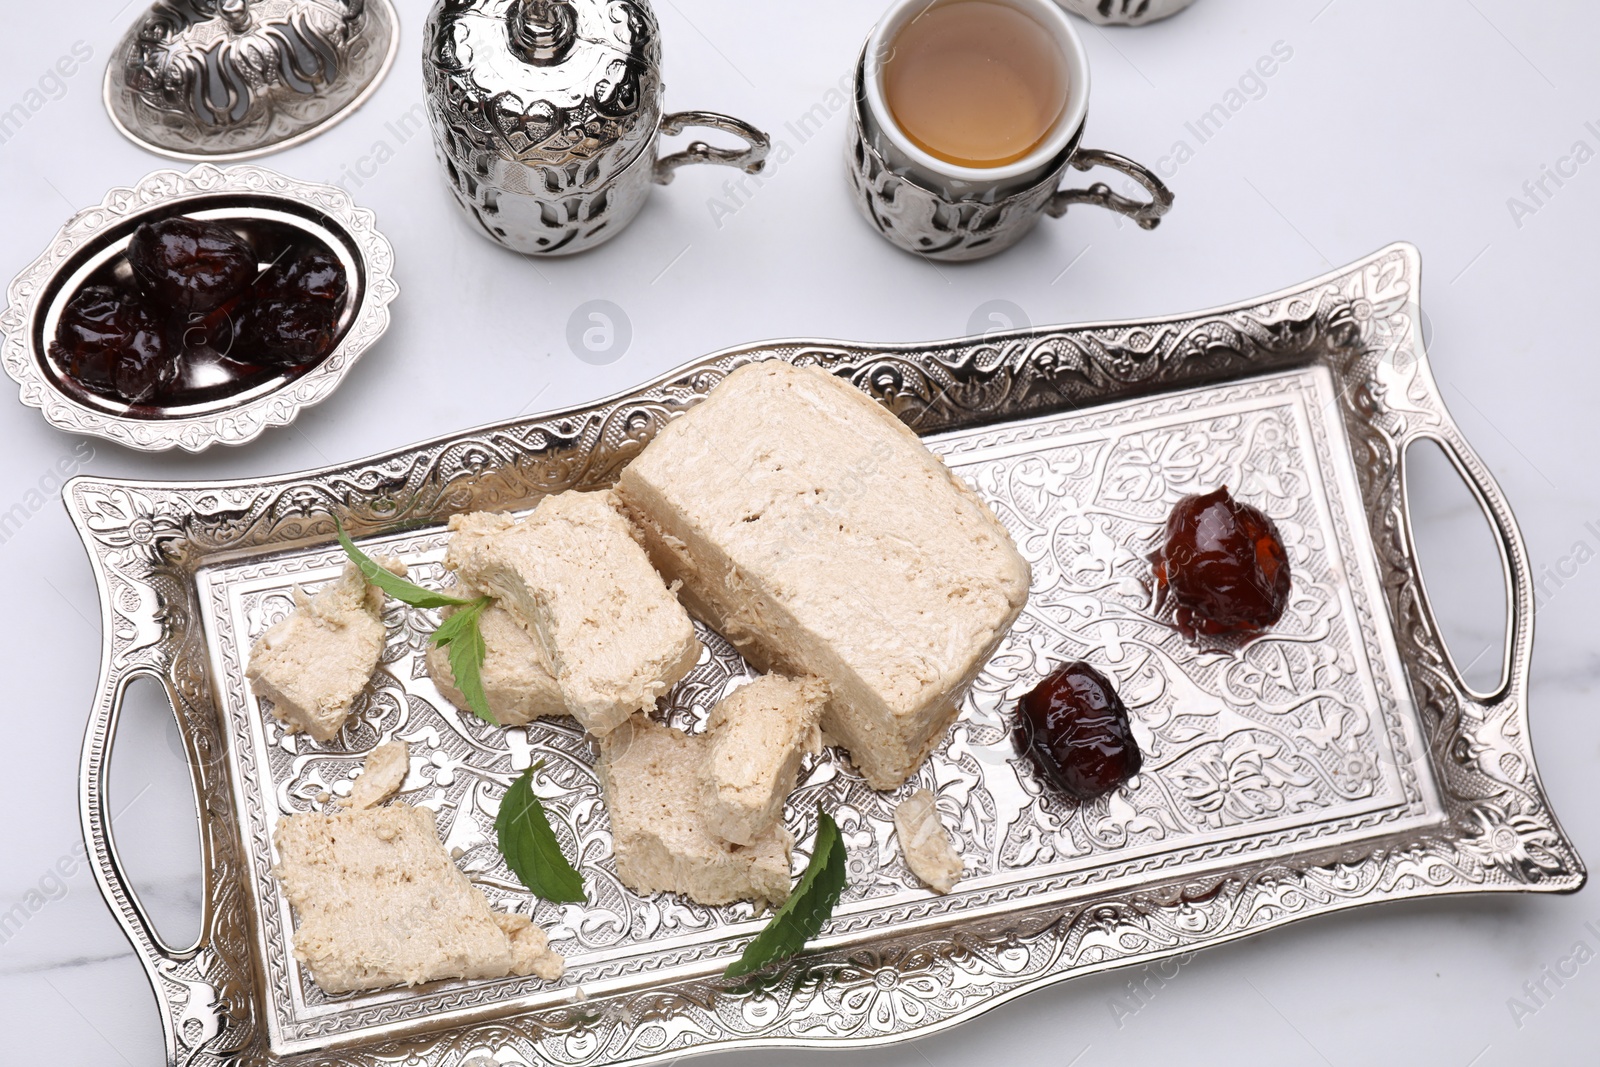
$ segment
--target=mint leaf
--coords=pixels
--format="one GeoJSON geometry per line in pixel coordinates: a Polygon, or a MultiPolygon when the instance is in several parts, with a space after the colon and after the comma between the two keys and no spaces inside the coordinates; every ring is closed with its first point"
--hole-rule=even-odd
{"type": "Polygon", "coordinates": [[[368,582],[376,586],[388,595],[414,607],[429,609],[451,606],[464,606],[474,602],[435,592],[399,577],[390,572],[357,548],[336,518],[339,542],[348,558],[357,565],[368,582]]]}
{"type": "Polygon", "coordinates": [[[358,566],[366,580],[388,595],[409,605],[423,609],[458,607],[462,609],[443,622],[436,630],[432,640],[435,645],[447,648],[452,673],[471,710],[481,719],[492,725],[500,725],[490,710],[482,684],[481,669],[487,652],[479,625],[482,613],[494,600],[487,596],[469,600],[438,593],[396,576],[357,548],[336,517],[339,542],[348,558],[358,566]]]}
{"type": "Polygon", "coordinates": [[[502,800],[495,824],[499,849],[511,870],[529,890],[541,898],[556,902],[582,903],[586,900],[583,879],[564,856],[541,803],[532,788],[532,775],[544,765],[541,759],[513,783],[502,800]]]}
{"type": "Polygon", "coordinates": [[[432,638],[434,645],[446,648],[454,681],[474,714],[490,725],[501,725],[490,710],[482,682],[481,670],[486,656],[486,646],[479,623],[483,612],[494,600],[486,596],[467,603],[440,624],[432,638]]]}
{"type": "Polygon", "coordinates": [[[837,825],[819,804],[816,842],[811,858],[797,885],[767,925],[747,947],[742,956],[725,970],[724,978],[741,977],[799,953],[810,939],[817,935],[830,917],[847,884],[846,853],[837,825]]]}

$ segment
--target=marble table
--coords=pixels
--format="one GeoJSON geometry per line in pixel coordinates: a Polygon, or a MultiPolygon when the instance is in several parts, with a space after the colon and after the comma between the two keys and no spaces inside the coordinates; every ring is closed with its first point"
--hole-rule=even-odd
{"type": "MultiPolygon", "coordinates": [[[[426,3],[402,0],[402,60],[371,102],[340,128],[266,162],[297,177],[338,182],[373,210],[396,246],[401,294],[392,331],[331,400],[243,450],[151,458],[60,434],[17,405],[0,418],[0,554],[14,615],[0,655],[9,689],[0,851],[0,1062],[154,1066],[163,1060],[157,1016],[145,979],[83,866],[75,803],[78,748],[99,654],[97,613],[89,568],[56,497],[64,472],[179,478],[262,475],[343,460],[472,425],[607,395],[717,347],[782,334],[909,341],[1010,325],[1140,316],[1196,308],[1271,291],[1405,238],[1423,249],[1433,364],[1455,415],[1505,488],[1530,544],[1541,587],[1532,697],[1533,738],[1556,811],[1592,863],[1600,853],[1600,721],[1589,708],[1600,671],[1592,624],[1600,593],[1600,494],[1592,468],[1600,378],[1586,316],[1593,309],[1600,212],[1600,74],[1592,58],[1600,11],[1497,0],[1202,0],[1175,20],[1136,30],[1084,29],[1096,81],[1088,141],[1158,165],[1179,196],[1173,215],[1152,234],[1103,213],[1076,210],[996,261],[937,267],[895,252],[860,223],[844,187],[839,89],[879,5],[841,0],[798,5],[662,0],[670,107],[717,107],[763,123],[790,151],[760,182],[726,171],[686,170],[617,241],[571,262],[530,262],[498,251],[470,232],[449,202],[424,131],[418,51],[426,3]],[[618,328],[604,353],[573,346],[598,306],[618,328]]],[[[944,1067],[994,1057],[1060,1067],[1139,1062],[1326,1064],[1401,1062],[1460,1067],[1590,1060],[1600,999],[1600,905],[1582,895],[1424,902],[1351,912],[1196,956],[1182,966],[1080,979],[1011,1004],[953,1032],[879,1052],[834,1054],[829,1063],[944,1067]]],[[[119,0],[27,5],[0,36],[0,269],[7,277],[33,257],[70,212],[164,164],[117,136],[99,102],[103,64],[135,8],[119,0]]],[[[119,842],[145,898],[176,942],[197,922],[197,864],[171,718],[152,703],[131,712],[112,781],[119,842]]],[[[1481,679],[1497,672],[1502,589],[1478,511],[1442,464],[1419,464],[1413,478],[1427,576],[1457,656],[1481,679]]],[[[815,1055],[779,1052],[739,1056],[756,1065],[820,1062],[815,1055]]]]}

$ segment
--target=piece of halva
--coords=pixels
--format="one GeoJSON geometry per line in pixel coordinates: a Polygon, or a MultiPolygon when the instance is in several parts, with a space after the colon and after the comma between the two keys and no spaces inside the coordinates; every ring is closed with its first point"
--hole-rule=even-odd
{"type": "Polygon", "coordinates": [[[603,740],[598,770],[610,818],[616,871],[623,884],[643,895],[663,891],[680,892],[703,905],[721,905],[740,899],[778,904],[789,895],[792,837],[782,824],[773,825],[750,845],[738,845],[719,839],[707,830],[703,820],[703,768],[708,748],[707,739],[653,722],[641,715],[633,717],[603,740]]]}
{"type": "Polygon", "coordinates": [[[831,690],[821,725],[830,741],[842,745],[871,786],[886,790],[901,784],[941,740],[966,689],[993,653],[1026,603],[1031,573],[1007,532],[983,501],[889,411],[833,374],[773,360],[739,367],[684,416],[669,422],[622,473],[616,490],[660,571],[680,583],[683,603],[733,642],[759,669],[821,678],[831,690]]]}
{"type": "Polygon", "coordinates": [[[409,772],[409,745],[403,740],[394,740],[374,749],[367,757],[352,787],[347,805],[350,809],[363,809],[376,807],[388,801],[399,792],[409,772]]]}
{"type": "MultiPolygon", "coordinates": [[[[566,707],[542,644],[497,601],[480,613],[479,627],[485,648],[485,657],[479,672],[490,712],[502,727],[522,726],[538,718],[568,714],[566,707]]],[[[471,710],[458,686],[449,662],[449,648],[430,644],[424,657],[427,669],[441,695],[462,710],[471,710]]],[[[467,600],[482,595],[476,591],[460,586],[452,594],[467,600]]],[[[457,609],[446,609],[445,618],[457,609]]]]}
{"type": "Polygon", "coordinates": [[[538,639],[546,653],[567,709],[593,734],[603,737],[635,712],[648,709],[693,668],[703,650],[688,615],[651,563],[609,492],[568,492],[545,498],[529,518],[519,522],[502,515],[483,513],[454,516],[445,563],[466,583],[493,596],[538,639]]]}
{"type": "MultiPolygon", "coordinates": [[[[272,702],[272,710],[291,732],[304,731],[323,743],[337,736],[356,698],[365,689],[380,660],[386,636],[381,614],[385,595],[367,582],[357,565],[347,562],[338,580],[311,597],[298,587],[293,591],[295,610],[264,632],[252,646],[246,673],[256,694],[272,702]]],[[[396,560],[378,561],[394,573],[404,575],[405,567],[396,560]]]]}
{"type": "Polygon", "coordinates": [[[963,863],[940,820],[933,794],[925,788],[919,788],[897,805],[894,814],[896,832],[906,864],[914,875],[940,894],[949,893],[963,874],[963,863]]]}
{"type": "Polygon", "coordinates": [[[781,819],[785,800],[794,789],[801,760],[806,753],[820,751],[819,719],[828,694],[825,685],[814,678],[791,679],[778,675],[765,675],[729,694],[711,710],[705,733],[709,747],[703,769],[705,796],[704,819],[707,829],[719,838],[739,844],[753,844],[781,819]]]}
{"type": "Polygon", "coordinates": [[[493,912],[483,894],[456,867],[438,839],[431,810],[402,804],[325,814],[303,812],[280,820],[273,835],[278,861],[275,872],[296,915],[292,951],[324,991],[333,994],[450,978],[491,978],[529,974],[552,980],[562,975],[565,961],[549,947],[546,935],[525,916],[493,912]]]}

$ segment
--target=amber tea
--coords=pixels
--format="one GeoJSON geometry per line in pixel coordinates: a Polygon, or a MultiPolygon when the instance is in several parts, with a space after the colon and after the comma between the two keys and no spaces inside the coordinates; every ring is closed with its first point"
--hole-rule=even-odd
{"type": "Polygon", "coordinates": [[[978,168],[1000,167],[1025,158],[1048,139],[1068,104],[1068,72],[1065,59],[1050,33],[1030,16],[1010,5],[988,0],[957,0],[933,5],[904,26],[895,37],[882,65],[883,97],[894,120],[913,143],[936,158],[958,166],[978,168]]]}

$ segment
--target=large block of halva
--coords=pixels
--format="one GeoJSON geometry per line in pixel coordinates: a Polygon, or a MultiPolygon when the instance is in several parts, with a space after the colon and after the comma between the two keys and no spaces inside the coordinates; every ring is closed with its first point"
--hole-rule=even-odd
{"type": "Polygon", "coordinates": [[[990,509],[885,408],[828,372],[775,360],[737,368],[697,406],[667,425],[622,473],[617,493],[640,530],[658,570],[682,583],[683,602],[735,643],[761,669],[822,678],[832,693],[821,723],[830,740],[844,746],[872,787],[888,790],[903,782],[944,735],[962,695],[997,647],[1026,603],[1031,571],[990,509]]]}

